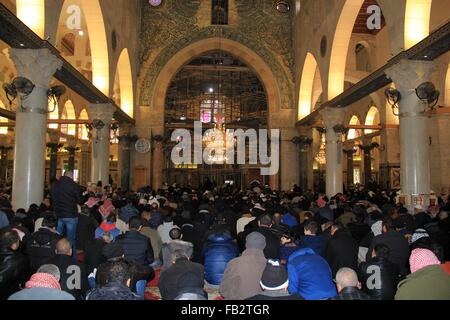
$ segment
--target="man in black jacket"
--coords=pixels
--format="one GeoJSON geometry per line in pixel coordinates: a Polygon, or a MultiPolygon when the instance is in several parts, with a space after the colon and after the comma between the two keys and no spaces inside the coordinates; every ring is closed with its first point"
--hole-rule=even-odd
{"type": "Polygon", "coordinates": [[[29,273],[28,261],[24,255],[18,252],[20,241],[19,237],[15,231],[11,230],[5,230],[0,235],[0,301],[5,300],[11,295],[19,291],[20,291],[21,285],[24,285],[26,280],[28,279],[29,273]]]}
{"type": "Polygon", "coordinates": [[[390,261],[389,260],[389,248],[384,244],[377,244],[372,253],[372,259],[366,262],[363,262],[359,267],[359,278],[362,284],[362,289],[373,298],[379,300],[394,300],[398,280],[397,276],[399,272],[397,266],[390,261]]]}
{"type": "Polygon", "coordinates": [[[267,259],[271,259],[278,260],[280,257],[280,238],[273,233],[271,229],[272,225],[272,218],[270,214],[263,214],[258,221],[258,228],[254,231],[261,233],[265,237],[266,241],[266,246],[264,250],[264,254],[267,259]]]}
{"type": "Polygon", "coordinates": [[[81,187],[73,181],[73,171],[66,171],[60,179],[52,185],[51,189],[54,211],[58,219],[57,231],[63,236],[65,229],[66,235],[72,246],[73,257],[76,257],[77,253],[76,244],[76,237],[78,218],[78,206],[81,196],[81,187]]]}
{"type": "Polygon", "coordinates": [[[78,263],[74,263],[72,256],[72,250],[70,242],[64,238],[57,242],[56,247],[56,256],[49,261],[49,264],[53,264],[57,266],[61,275],[60,279],[61,289],[74,296],[78,300],[83,300],[88,287],[88,278],[83,266],[78,263]]]}
{"type": "Polygon", "coordinates": [[[121,244],[127,260],[132,261],[144,266],[148,266],[153,263],[154,259],[154,255],[150,239],[143,235],[139,233],[142,228],[142,220],[138,217],[132,217],[129,222],[129,231],[122,235],[116,237],[116,242],[121,244]]]}
{"type": "Polygon", "coordinates": [[[373,239],[366,256],[366,261],[371,259],[372,252],[377,244],[385,244],[389,248],[390,256],[389,260],[397,266],[399,271],[399,276],[405,276],[407,273],[407,265],[410,253],[409,244],[405,237],[400,233],[394,230],[391,222],[388,218],[383,220],[382,228],[383,234],[377,236],[373,239]]]}
{"type": "Polygon", "coordinates": [[[347,229],[345,229],[341,223],[334,223],[331,228],[331,237],[328,241],[325,252],[325,257],[331,268],[333,273],[333,277],[335,276],[338,270],[345,267],[357,270],[357,265],[358,252],[359,248],[356,242],[352,237],[347,229]]]}
{"type": "Polygon", "coordinates": [[[200,264],[190,261],[183,251],[179,250],[172,253],[172,265],[161,274],[158,281],[158,286],[163,300],[173,300],[177,297],[178,293],[178,283],[180,278],[185,274],[190,273],[194,273],[201,279],[201,283],[205,282],[204,281],[204,267],[200,264]]]}
{"type": "Polygon", "coordinates": [[[56,231],[57,218],[53,215],[50,214],[45,216],[42,223],[42,227],[37,231],[32,234],[26,241],[25,246],[25,251],[30,261],[30,268],[32,273],[35,273],[40,266],[46,263],[55,256],[56,243],[62,238],[56,231]]]}

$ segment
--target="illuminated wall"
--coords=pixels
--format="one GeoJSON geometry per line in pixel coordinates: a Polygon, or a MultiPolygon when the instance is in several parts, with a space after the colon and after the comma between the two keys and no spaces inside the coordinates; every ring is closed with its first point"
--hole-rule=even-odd
{"type": "MultiPolygon", "coordinates": [[[[365,124],[366,125],[379,125],[380,123],[380,117],[378,109],[376,107],[372,106],[369,110],[369,111],[366,117],[365,124]]],[[[374,130],[370,129],[366,129],[365,132],[365,134],[369,134],[374,132],[374,130]]]]}
{"type": "Polygon", "coordinates": [[[355,22],[364,0],[347,0],[344,6],[337,25],[332,46],[328,83],[328,99],[330,100],[341,94],[344,90],[344,84],[346,65],[349,46],[352,33],[355,22]]]}
{"type": "Polygon", "coordinates": [[[311,53],[307,53],[303,69],[301,81],[300,86],[299,98],[298,115],[298,121],[310,114],[312,110],[312,94],[314,83],[314,79],[317,67],[317,63],[314,57],[311,53]]]}
{"type": "Polygon", "coordinates": [[[121,109],[131,117],[133,117],[134,100],[133,89],[133,79],[132,74],[129,54],[127,49],[125,48],[122,52],[119,58],[117,68],[118,77],[120,86],[120,97],[121,109]]]}
{"type": "Polygon", "coordinates": [[[23,22],[39,36],[39,37],[44,38],[45,34],[45,0],[16,0],[17,16],[23,22]]]}
{"type": "Polygon", "coordinates": [[[405,49],[409,49],[429,35],[430,19],[432,0],[406,0],[405,21],[405,49]]]}

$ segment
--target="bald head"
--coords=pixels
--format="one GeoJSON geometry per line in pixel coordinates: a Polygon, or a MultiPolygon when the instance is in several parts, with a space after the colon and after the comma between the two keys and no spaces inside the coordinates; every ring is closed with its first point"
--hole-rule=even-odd
{"type": "Polygon", "coordinates": [[[72,249],[71,244],[66,238],[62,238],[64,239],[59,240],[56,245],[56,254],[72,256],[72,249]]]}
{"type": "Polygon", "coordinates": [[[343,289],[347,287],[356,287],[360,288],[360,283],[359,283],[357,275],[355,271],[349,268],[340,268],[336,275],[336,281],[337,287],[339,292],[343,289]]]}

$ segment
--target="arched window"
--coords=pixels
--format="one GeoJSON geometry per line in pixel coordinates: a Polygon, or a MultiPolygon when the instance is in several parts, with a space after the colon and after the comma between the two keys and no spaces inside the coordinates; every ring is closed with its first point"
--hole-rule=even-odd
{"type": "MultiPolygon", "coordinates": [[[[355,139],[360,136],[361,136],[361,130],[355,129],[350,129],[348,133],[347,138],[349,140],[355,139]]],[[[360,122],[357,116],[353,116],[351,119],[349,124],[352,125],[360,125],[360,122]]]]}
{"type": "Polygon", "coordinates": [[[214,25],[228,25],[228,0],[212,0],[212,20],[211,24],[214,25]]]}
{"type": "MultiPolygon", "coordinates": [[[[88,135],[88,131],[85,124],[79,124],[78,127],[78,139],[86,141],[89,139],[88,135]]],[[[87,112],[86,109],[83,109],[80,114],[79,117],[80,120],[89,120],[89,117],[87,112]]]]}

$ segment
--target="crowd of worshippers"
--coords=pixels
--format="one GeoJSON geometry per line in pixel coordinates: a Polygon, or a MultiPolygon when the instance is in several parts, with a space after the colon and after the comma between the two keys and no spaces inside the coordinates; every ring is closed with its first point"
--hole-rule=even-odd
{"type": "Polygon", "coordinates": [[[267,186],[255,186],[241,191],[229,185],[203,190],[173,185],[154,191],[148,186],[136,193],[122,193],[120,189],[99,188],[95,190],[80,190],[68,174],[53,185],[42,204],[13,211],[7,195],[3,194],[0,201],[0,300],[147,300],[146,289],[151,282],[156,283],[162,300],[207,300],[212,291],[217,293],[216,299],[237,300],[404,300],[417,299],[450,300],[449,223],[450,202],[447,196],[441,196],[434,207],[415,206],[414,214],[395,202],[395,193],[364,191],[348,194],[338,194],[331,198],[311,191],[303,192],[297,188],[287,192],[274,191],[267,186]]]}

